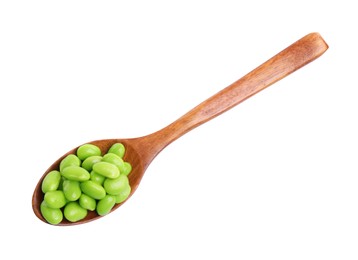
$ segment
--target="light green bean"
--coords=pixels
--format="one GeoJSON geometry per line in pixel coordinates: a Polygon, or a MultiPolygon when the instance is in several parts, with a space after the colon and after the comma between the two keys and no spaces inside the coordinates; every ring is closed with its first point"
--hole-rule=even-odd
{"type": "Polygon", "coordinates": [[[101,161],[93,165],[93,171],[108,178],[114,179],[115,178],[119,177],[120,173],[116,165],[114,165],[110,163],[101,161]]]}
{"type": "Polygon", "coordinates": [[[91,156],[99,156],[101,155],[101,151],[99,147],[95,145],[91,144],[88,143],[83,145],[78,148],[76,153],[79,159],[82,161],[91,156]]]}
{"type": "Polygon", "coordinates": [[[96,210],[98,214],[98,215],[103,216],[109,213],[114,206],[115,204],[115,197],[111,195],[106,195],[103,199],[99,200],[97,206],[96,210]]]}
{"type": "Polygon", "coordinates": [[[121,143],[116,143],[114,144],[109,148],[108,153],[113,153],[122,158],[123,158],[124,154],[125,154],[125,150],[126,150],[124,145],[121,143]]]}
{"type": "Polygon", "coordinates": [[[68,166],[61,171],[62,176],[66,178],[67,179],[75,181],[85,181],[90,179],[90,173],[85,169],[79,166],[68,166]]]}
{"type": "Polygon", "coordinates": [[[93,164],[94,164],[102,160],[102,156],[95,155],[93,156],[87,157],[82,163],[81,167],[87,170],[87,171],[91,172],[93,164]]]}
{"type": "Polygon", "coordinates": [[[45,201],[41,201],[43,202],[40,205],[40,210],[42,215],[48,223],[55,225],[59,224],[63,219],[63,214],[61,210],[62,209],[54,208],[49,208],[45,201]]]}
{"type": "Polygon", "coordinates": [[[42,182],[42,192],[45,193],[49,191],[53,191],[58,189],[61,179],[61,175],[59,171],[55,170],[53,170],[46,175],[42,182]]]}
{"type": "Polygon", "coordinates": [[[68,202],[64,208],[64,216],[68,221],[72,222],[76,222],[83,219],[87,216],[87,210],[81,207],[77,201],[73,202],[68,202]]]}
{"type": "Polygon", "coordinates": [[[79,202],[80,206],[88,210],[92,211],[96,209],[96,200],[89,196],[85,194],[81,194],[80,199],[79,197],[79,202]]]}
{"type": "Polygon", "coordinates": [[[76,155],[72,154],[68,154],[60,163],[59,170],[61,173],[63,169],[69,166],[80,166],[81,162],[79,158],[76,155]]]}
{"type": "Polygon", "coordinates": [[[105,180],[103,185],[107,193],[111,195],[117,195],[121,193],[129,183],[128,179],[126,175],[120,175],[118,178],[114,179],[110,179],[108,178],[105,180]]]}
{"type": "Polygon", "coordinates": [[[94,199],[100,200],[101,199],[105,197],[106,193],[104,187],[97,183],[90,180],[88,181],[87,181],[80,183],[80,185],[82,192],[91,197],[94,199]]]}
{"type": "Polygon", "coordinates": [[[131,187],[128,183],[128,185],[125,185],[125,186],[121,191],[119,194],[115,195],[116,203],[116,204],[121,203],[126,200],[129,196],[131,192],[131,187]]]}
{"type": "Polygon", "coordinates": [[[44,200],[46,203],[48,207],[55,208],[62,208],[66,203],[66,199],[63,191],[57,190],[53,191],[50,191],[46,192],[44,196],[44,200]]]}
{"type": "Polygon", "coordinates": [[[77,181],[69,180],[67,179],[63,181],[63,191],[65,196],[68,201],[75,201],[79,199],[82,193],[80,186],[80,183],[77,181]]]}

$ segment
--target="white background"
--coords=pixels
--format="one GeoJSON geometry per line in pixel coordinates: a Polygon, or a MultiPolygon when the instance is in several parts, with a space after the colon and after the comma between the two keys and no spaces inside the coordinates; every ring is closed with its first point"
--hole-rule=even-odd
{"type": "Polygon", "coordinates": [[[22,256],[32,259],[205,259],[354,259],[358,259],[358,191],[357,60],[358,56],[357,13],[352,1],[225,1],[31,1],[5,1],[0,1],[0,42],[1,184],[0,259],[17,259],[22,256]],[[319,32],[330,46],[329,50],[317,60],[222,115],[192,131],[170,145],[153,161],[136,192],[128,202],[115,212],[97,221],[71,227],[49,226],[36,218],[31,207],[32,192],[44,171],[62,154],[84,142],[105,138],[137,137],[159,130],[204,100],[236,80],[301,37],[313,31],[319,32]]]}

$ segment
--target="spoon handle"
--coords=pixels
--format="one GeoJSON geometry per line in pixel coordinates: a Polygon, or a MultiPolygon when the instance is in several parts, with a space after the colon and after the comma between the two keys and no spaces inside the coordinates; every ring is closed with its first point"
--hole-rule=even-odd
{"type": "Polygon", "coordinates": [[[293,72],[319,57],[329,48],[319,33],[310,33],[294,43],[256,68],[240,79],[206,100],[166,127],[148,136],[147,143],[150,143],[152,150],[156,150],[154,157],[165,147],[172,142],[189,131],[200,125],[221,114],[262,90],[293,72]]]}

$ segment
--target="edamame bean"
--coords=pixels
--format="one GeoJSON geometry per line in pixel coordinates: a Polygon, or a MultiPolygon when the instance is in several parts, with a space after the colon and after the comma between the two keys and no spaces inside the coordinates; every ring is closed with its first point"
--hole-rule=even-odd
{"type": "Polygon", "coordinates": [[[109,148],[108,153],[113,153],[122,158],[123,158],[123,157],[125,153],[125,146],[121,143],[116,143],[114,144],[109,148]]]}
{"type": "Polygon", "coordinates": [[[129,197],[131,191],[131,187],[128,183],[128,185],[125,185],[124,189],[122,189],[122,191],[117,195],[115,195],[116,203],[116,204],[120,203],[124,201],[129,197]]]}
{"type": "Polygon", "coordinates": [[[104,181],[107,178],[105,177],[104,176],[97,173],[93,171],[91,171],[90,176],[90,180],[91,180],[101,185],[102,185],[104,181]]]}
{"type": "Polygon", "coordinates": [[[40,210],[42,215],[48,223],[55,225],[60,223],[63,219],[63,214],[61,210],[57,208],[52,208],[48,207],[45,201],[42,201],[41,205],[40,203],[40,210]]]}
{"type": "Polygon", "coordinates": [[[79,199],[82,193],[80,186],[80,184],[78,181],[68,180],[64,180],[63,183],[63,190],[65,197],[68,201],[75,201],[79,199]]]}
{"type": "Polygon", "coordinates": [[[92,169],[93,164],[94,164],[102,160],[102,156],[97,156],[96,155],[88,157],[83,161],[81,166],[86,169],[86,170],[90,172],[92,169]]]}
{"type": "Polygon", "coordinates": [[[85,181],[90,179],[90,173],[85,169],[79,166],[68,166],[61,171],[62,176],[66,178],[67,179],[77,181],[85,181]]]}
{"type": "Polygon", "coordinates": [[[112,178],[113,179],[119,177],[120,173],[117,167],[114,165],[110,163],[101,161],[93,165],[93,169],[95,172],[108,178],[112,178]]]}
{"type": "Polygon", "coordinates": [[[59,208],[63,207],[66,203],[66,199],[64,194],[63,191],[57,190],[53,191],[49,191],[45,193],[44,197],[44,201],[45,201],[47,206],[53,208],[59,208]]]}
{"type": "Polygon", "coordinates": [[[96,210],[99,215],[102,216],[108,214],[114,206],[115,204],[115,197],[111,195],[106,195],[104,198],[98,201],[96,210]]]}
{"type": "Polygon", "coordinates": [[[49,191],[53,191],[58,189],[61,179],[61,175],[59,171],[55,170],[53,170],[46,175],[42,182],[42,186],[41,186],[43,194],[49,191]]]}
{"type": "Polygon", "coordinates": [[[80,199],[79,197],[79,202],[80,206],[88,210],[92,211],[96,209],[96,200],[89,196],[85,194],[81,194],[80,199]]]}
{"type": "Polygon", "coordinates": [[[105,162],[107,162],[116,165],[120,172],[121,174],[121,168],[124,168],[124,162],[122,158],[117,155],[113,153],[108,153],[104,155],[102,161],[105,162]]]}
{"type": "Polygon", "coordinates": [[[103,186],[107,193],[111,195],[117,195],[121,193],[129,183],[128,179],[126,175],[120,175],[119,177],[115,179],[111,179],[107,178],[104,182],[103,186]]]}
{"type": "Polygon", "coordinates": [[[82,161],[91,156],[99,156],[101,155],[101,151],[100,148],[95,145],[91,144],[85,144],[81,146],[77,149],[77,155],[80,160],[82,160],[82,161]]]}
{"type": "Polygon", "coordinates": [[[87,210],[81,207],[77,201],[75,202],[71,202],[67,203],[64,209],[64,215],[67,220],[71,222],[76,222],[83,219],[87,216],[87,210]]]}
{"type": "Polygon", "coordinates": [[[81,162],[79,158],[76,155],[72,154],[68,154],[60,163],[59,169],[61,173],[63,169],[69,166],[80,166],[81,162]]]}
{"type": "Polygon", "coordinates": [[[105,197],[106,193],[104,187],[97,183],[90,180],[88,181],[87,181],[80,183],[80,185],[82,192],[91,197],[94,199],[100,200],[101,199],[105,197]]]}
{"type": "Polygon", "coordinates": [[[132,171],[132,167],[130,163],[128,162],[124,162],[123,167],[121,170],[121,174],[126,175],[128,176],[131,171],[132,171]]]}

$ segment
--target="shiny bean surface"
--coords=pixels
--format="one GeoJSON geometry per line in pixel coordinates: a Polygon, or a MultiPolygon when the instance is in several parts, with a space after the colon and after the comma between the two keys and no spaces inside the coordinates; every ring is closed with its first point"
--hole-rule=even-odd
{"type": "Polygon", "coordinates": [[[82,193],[80,186],[80,184],[78,181],[68,180],[64,180],[63,182],[63,186],[62,188],[65,196],[68,201],[75,201],[79,199],[82,193]]]}
{"type": "Polygon", "coordinates": [[[93,165],[93,171],[108,178],[114,179],[115,178],[119,177],[120,173],[116,165],[114,165],[110,163],[101,161],[93,165]]]}
{"type": "Polygon", "coordinates": [[[113,144],[108,151],[108,153],[113,153],[122,158],[123,158],[123,157],[125,153],[125,146],[121,143],[115,143],[117,144],[113,144]]]}
{"type": "Polygon", "coordinates": [[[101,151],[100,148],[92,144],[84,144],[78,148],[76,153],[79,159],[82,160],[82,161],[91,156],[99,156],[101,155],[101,151]]]}
{"type": "Polygon", "coordinates": [[[93,156],[87,157],[82,163],[82,168],[83,168],[90,172],[92,171],[93,164],[94,164],[101,161],[102,160],[102,156],[95,155],[93,156]]]}
{"type": "Polygon", "coordinates": [[[46,175],[42,183],[42,184],[41,188],[43,193],[45,193],[49,191],[52,191],[57,190],[60,184],[61,178],[61,174],[59,171],[55,170],[53,170],[46,175]]]}
{"type": "Polygon", "coordinates": [[[103,185],[107,193],[111,195],[117,195],[121,193],[129,183],[128,179],[126,175],[120,175],[118,178],[114,179],[110,179],[108,178],[105,180],[103,185]]]}
{"type": "Polygon", "coordinates": [[[128,176],[132,170],[132,167],[130,163],[128,162],[124,162],[123,167],[121,170],[121,174],[126,175],[128,176]]]}
{"type": "Polygon", "coordinates": [[[79,166],[68,166],[61,171],[62,176],[66,178],[67,179],[75,181],[85,181],[90,179],[90,173],[85,169],[79,166]]]}
{"type": "Polygon", "coordinates": [[[119,194],[115,195],[115,199],[117,204],[120,203],[121,203],[126,200],[129,196],[131,191],[131,186],[128,184],[127,186],[126,184],[119,194]]]}
{"type": "Polygon", "coordinates": [[[82,182],[80,185],[82,192],[91,197],[98,200],[104,198],[106,194],[104,187],[97,183],[90,180],[88,181],[82,182]]]}
{"type": "Polygon", "coordinates": [[[49,191],[45,193],[44,197],[44,201],[45,201],[47,206],[53,208],[62,208],[66,203],[66,199],[63,191],[57,190],[53,191],[49,191]]]}
{"type": "Polygon", "coordinates": [[[90,176],[90,180],[97,183],[101,185],[103,185],[104,181],[105,181],[106,177],[104,177],[104,176],[97,173],[93,171],[91,171],[90,176]]]}
{"type": "Polygon", "coordinates": [[[97,205],[97,209],[96,209],[98,214],[102,216],[108,214],[114,206],[115,204],[115,197],[111,195],[106,195],[103,199],[99,200],[97,205]]]}
{"type": "Polygon", "coordinates": [[[87,216],[87,210],[80,206],[78,202],[77,201],[75,202],[69,202],[64,208],[64,215],[67,220],[71,222],[76,222],[83,219],[87,216]]]}
{"type": "Polygon", "coordinates": [[[102,160],[103,162],[107,162],[112,164],[116,166],[120,172],[121,174],[121,168],[122,170],[125,166],[124,167],[124,162],[122,158],[117,155],[113,153],[109,153],[105,155],[104,155],[102,160]]]}
{"type": "Polygon", "coordinates": [[[49,208],[45,201],[42,201],[41,205],[40,206],[40,210],[42,215],[48,223],[55,225],[59,224],[63,219],[63,214],[61,210],[62,209],[54,208],[49,208]]]}
{"type": "Polygon", "coordinates": [[[80,166],[81,162],[79,158],[76,155],[72,154],[68,154],[60,163],[59,170],[60,172],[65,168],[69,166],[80,166]]]}
{"type": "Polygon", "coordinates": [[[80,199],[79,197],[79,202],[80,206],[88,210],[92,211],[96,209],[96,200],[89,196],[85,194],[81,194],[80,199]]]}

